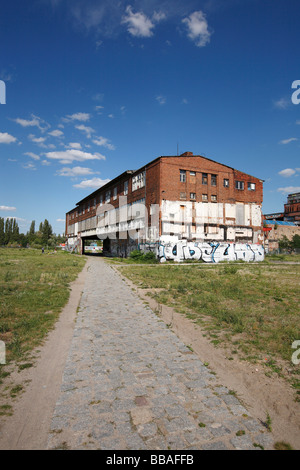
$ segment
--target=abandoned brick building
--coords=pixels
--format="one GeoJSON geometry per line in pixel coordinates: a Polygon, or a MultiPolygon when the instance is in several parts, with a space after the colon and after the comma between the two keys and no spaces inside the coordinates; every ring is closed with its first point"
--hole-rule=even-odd
{"type": "MultiPolygon", "coordinates": [[[[181,240],[184,244],[193,243],[230,243],[259,244],[263,241],[261,208],[263,199],[263,181],[228,166],[191,152],[186,152],[179,156],[160,156],[137,170],[126,171],[78,202],[74,208],[66,214],[66,230],[67,242],[70,247],[78,246],[78,251],[84,252],[84,241],[99,238],[103,239],[103,248],[106,253],[113,255],[126,256],[135,248],[148,246],[157,247],[162,244],[173,244],[181,240]]],[[[195,253],[194,249],[188,252],[195,253]]]]}

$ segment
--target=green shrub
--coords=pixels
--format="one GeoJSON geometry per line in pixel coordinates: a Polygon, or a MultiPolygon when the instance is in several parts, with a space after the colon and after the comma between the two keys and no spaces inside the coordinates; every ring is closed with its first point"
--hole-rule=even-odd
{"type": "Polygon", "coordinates": [[[130,254],[130,258],[134,260],[139,260],[143,255],[141,251],[139,250],[133,250],[130,254]]]}
{"type": "Polygon", "coordinates": [[[155,254],[156,253],[150,252],[145,253],[147,254],[143,254],[143,252],[139,250],[133,250],[130,254],[130,259],[136,262],[145,263],[155,263],[157,262],[157,258],[155,254]]]}

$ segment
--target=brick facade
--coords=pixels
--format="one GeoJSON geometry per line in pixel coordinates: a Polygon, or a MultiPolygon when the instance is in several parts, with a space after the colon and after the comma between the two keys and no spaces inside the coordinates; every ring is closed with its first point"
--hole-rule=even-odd
{"type": "MultiPolygon", "coordinates": [[[[70,243],[77,239],[96,237],[97,212],[106,201],[113,208],[118,209],[121,196],[126,199],[128,207],[132,207],[137,202],[145,203],[148,216],[146,225],[151,228],[151,218],[153,205],[159,206],[159,225],[157,229],[156,238],[163,236],[167,228],[172,236],[205,240],[211,240],[215,236],[219,240],[229,240],[233,242],[238,240],[257,243],[261,241],[261,208],[263,197],[263,181],[259,179],[227,166],[201,156],[194,156],[190,151],[178,156],[161,156],[136,171],[126,171],[76,204],[74,208],[66,214],[66,233],[70,243]],[[190,225],[188,234],[181,227],[183,210],[186,214],[190,225]]],[[[139,240],[147,243],[148,231],[141,232],[143,240],[139,240]]]]}

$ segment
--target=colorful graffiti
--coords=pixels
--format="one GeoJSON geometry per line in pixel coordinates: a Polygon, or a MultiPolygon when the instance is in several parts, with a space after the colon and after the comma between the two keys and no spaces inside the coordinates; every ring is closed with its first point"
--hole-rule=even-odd
{"type": "Polygon", "coordinates": [[[264,250],[263,246],[255,244],[240,243],[212,242],[191,242],[180,240],[182,241],[170,242],[160,242],[158,251],[158,255],[161,262],[165,262],[169,260],[173,260],[177,262],[182,262],[185,260],[202,260],[207,263],[217,263],[221,261],[234,261],[241,260],[249,262],[264,260],[264,250]]]}

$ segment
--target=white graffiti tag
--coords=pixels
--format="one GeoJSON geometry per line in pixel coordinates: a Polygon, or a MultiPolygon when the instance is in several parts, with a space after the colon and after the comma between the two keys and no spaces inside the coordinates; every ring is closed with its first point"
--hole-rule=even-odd
{"type": "Polygon", "coordinates": [[[158,255],[161,262],[172,260],[176,262],[182,262],[185,260],[202,260],[207,263],[217,263],[221,261],[235,261],[242,260],[248,262],[259,261],[263,261],[264,257],[264,248],[260,245],[251,244],[210,242],[210,243],[205,242],[201,243],[195,242],[195,243],[182,240],[181,241],[171,242],[165,242],[161,241],[159,246],[158,255]]]}

